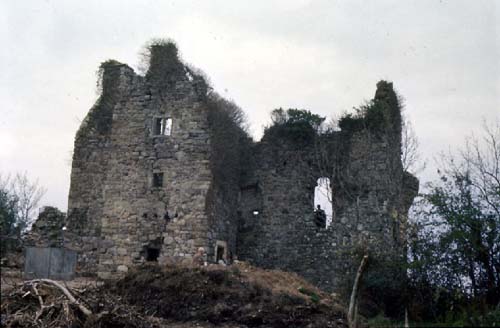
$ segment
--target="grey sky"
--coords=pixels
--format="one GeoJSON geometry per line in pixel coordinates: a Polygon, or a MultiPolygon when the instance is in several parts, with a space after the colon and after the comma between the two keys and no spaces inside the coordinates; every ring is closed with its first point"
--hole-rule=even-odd
{"type": "Polygon", "coordinates": [[[73,139],[79,124],[95,100],[96,70],[100,62],[113,57],[137,69],[141,47],[153,37],[170,37],[177,42],[184,60],[205,71],[218,93],[236,101],[247,113],[254,136],[258,139],[273,107],[305,108],[325,116],[336,116],[372,97],[378,80],[389,79],[406,101],[406,110],[420,140],[422,154],[431,162],[423,178],[432,177],[432,157],[439,152],[459,147],[470,133],[479,131],[483,120],[494,120],[500,118],[500,1],[400,1],[309,1],[305,0],[261,1],[37,1],[5,0],[0,3],[1,74],[0,79],[0,173],[26,171],[49,189],[43,202],[66,209],[73,139]]]}

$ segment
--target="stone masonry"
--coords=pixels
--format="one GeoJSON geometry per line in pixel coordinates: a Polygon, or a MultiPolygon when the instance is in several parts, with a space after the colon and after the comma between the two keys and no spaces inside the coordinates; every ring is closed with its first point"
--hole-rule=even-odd
{"type": "Polygon", "coordinates": [[[24,246],[49,247],[63,247],[64,245],[65,234],[64,226],[66,218],[66,214],[53,207],[47,206],[42,208],[37,218],[30,231],[23,240],[24,246]]]}
{"type": "Polygon", "coordinates": [[[306,146],[266,133],[260,142],[245,142],[237,130],[216,123],[209,89],[203,78],[179,60],[175,46],[171,43],[151,46],[149,69],[145,76],[138,75],[127,65],[112,61],[101,64],[101,96],[82,123],[75,139],[67,222],[67,246],[79,251],[78,270],[81,274],[96,274],[104,279],[127,272],[131,267],[154,260],[160,264],[189,261],[199,247],[206,248],[209,261],[232,256],[260,266],[294,271],[320,286],[331,289],[338,285],[342,276],[343,257],[339,253],[360,243],[402,249],[401,235],[407,211],[418,188],[418,180],[403,171],[401,164],[401,119],[399,109],[391,83],[379,82],[374,101],[379,103],[385,119],[382,129],[375,133],[367,129],[345,129],[320,137],[306,146]],[[334,191],[334,216],[332,224],[326,229],[318,229],[313,223],[313,197],[318,177],[329,177],[334,191]],[[329,156],[326,165],[317,156],[319,146],[324,147],[329,156]]]}
{"type": "Polygon", "coordinates": [[[307,144],[298,144],[287,139],[265,134],[261,141],[253,146],[253,174],[242,189],[240,211],[241,216],[238,234],[238,256],[259,266],[295,271],[320,287],[328,289],[342,284],[345,274],[352,269],[353,252],[357,247],[369,249],[372,254],[378,251],[393,250],[395,254],[403,254],[404,244],[401,239],[408,210],[418,191],[418,180],[408,173],[403,172],[401,161],[401,130],[399,109],[391,113],[390,108],[397,105],[388,103],[387,98],[395,95],[391,83],[379,82],[375,101],[379,101],[387,119],[378,131],[372,132],[367,129],[351,130],[347,129],[322,136],[322,140],[307,144]],[[320,177],[330,178],[333,194],[333,221],[327,229],[318,229],[315,224],[313,214],[314,189],[320,177]],[[328,162],[317,156],[326,150],[328,162]],[[396,125],[392,123],[391,115],[396,115],[396,125]]]}

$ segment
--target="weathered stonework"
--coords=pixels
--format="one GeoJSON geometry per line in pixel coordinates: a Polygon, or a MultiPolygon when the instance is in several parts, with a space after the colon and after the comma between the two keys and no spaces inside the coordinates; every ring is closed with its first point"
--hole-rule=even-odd
{"type": "Polygon", "coordinates": [[[39,214],[37,219],[33,225],[30,231],[26,236],[23,241],[24,246],[49,247],[63,247],[65,237],[63,228],[64,228],[66,218],[66,214],[51,206],[45,206],[39,214]]]}
{"type": "MultiPolygon", "coordinates": [[[[390,251],[396,254],[403,254],[404,243],[401,239],[408,210],[418,190],[418,180],[409,174],[403,172],[401,161],[401,127],[388,124],[375,132],[364,129],[357,131],[340,131],[321,137],[309,144],[299,145],[289,140],[266,135],[254,147],[253,175],[242,190],[242,199],[240,208],[241,218],[238,237],[238,256],[260,266],[295,271],[317,285],[329,289],[340,285],[344,276],[352,267],[353,251],[357,248],[367,249],[372,253],[390,251]],[[318,229],[313,221],[313,199],[316,182],[321,177],[329,177],[333,191],[333,221],[327,229],[318,229]],[[317,155],[327,149],[329,162],[325,164],[317,155]],[[258,215],[252,214],[257,209],[258,215]]],[[[392,84],[383,82],[378,85],[378,93],[383,87],[393,94],[392,84]]]]}
{"type": "Polygon", "coordinates": [[[157,260],[160,264],[181,261],[189,261],[199,247],[206,248],[210,262],[217,259],[217,245],[224,248],[225,256],[231,255],[264,267],[280,268],[297,272],[318,285],[331,289],[338,285],[345,266],[345,252],[359,244],[402,249],[401,235],[406,214],[418,187],[418,180],[403,171],[401,164],[401,118],[392,84],[383,82],[378,85],[375,100],[381,106],[385,121],[381,129],[344,130],[319,137],[305,145],[267,133],[260,142],[245,141],[244,134],[233,125],[221,124],[203,79],[179,61],[174,45],[151,47],[150,69],[143,78],[126,65],[112,61],[102,65],[102,95],[85,119],[76,135],[72,169],[67,225],[68,246],[79,251],[79,271],[83,274],[97,273],[102,279],[121,274],[148,260],[157,260]],[[318,229],[313,222],[313,197],[317,179],[326,176],[331,179],[334,192],[334,220],[327,229],[318,229]],[[325,167],[317,157],[317,146],[325,147],[330,159],[325,167]]]}

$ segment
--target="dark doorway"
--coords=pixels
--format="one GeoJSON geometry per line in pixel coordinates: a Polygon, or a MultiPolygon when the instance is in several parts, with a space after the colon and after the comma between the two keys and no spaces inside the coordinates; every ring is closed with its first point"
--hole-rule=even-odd
{"type": "Polygon", "coordinates": [[[146,261],[151,262],[157,262],[160,253],[160,249],[148,247],[146,250],[146,261]]]}
{"type": "Polygon", "coordinates": [[[220,260],[224,260],[224,256],[225,248],[223,246],[217,245],[216,254],[216,262],[217,264],[220,260]]]}

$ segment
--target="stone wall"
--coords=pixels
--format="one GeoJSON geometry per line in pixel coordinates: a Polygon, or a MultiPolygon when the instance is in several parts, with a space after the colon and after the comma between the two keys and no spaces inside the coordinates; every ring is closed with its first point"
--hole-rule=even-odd
{"type": "Polygon", "coordinates": [[[208,259],[216,259],[215,250],[213,246],[218,244],[224,246],[224,252],[221,256],[227,260],[236,255],[236,248],[237,230],[239,219],[238,215],[240,184],[244,154],[248,151],[248,136],[235,121],[231,114],[234,116],[235,112],[240,110],[234,104],[225,100],[216,94],[211,94],[208,100],[210,141],[211,145],[210,154],[210,165],[213,179],[206,202],[206,208],[209,221],[209,238],[208,259]]]}
{"type": "Polygon", "coordinates": [[[104,278],[124,273],[131,267],[149,261],[167,262],[189,261],[198,247],[205,247],[210,261],[215,261],[217,246],[222,246],[226,257],[235,256],[259,266],[294,271],[321,287],[332,290],[342,285],[352,266],[353,250],[363,247],[372,250],[394,249],[397,254],[403,254],[402,238],[407,210],[418,189],[418,180],[403,171],[401,163],[401,115],[397,97],[391,83],[379,82],[372,107],[361,117],[352,118],[341,130],[323,135],[307,134],[297,139],[267,130],[261,142],[253,143],[237,123],[237,113],[229,102],[210,92],[204,79],[180,61],[175,47],[170,43],[150,46],[150,67],[145,76],[137,75],[129,66],[113,61],[102,64],[102,94],[83,122],[75,139],[67,224],[68,245],[79,252],[78,269],[82,274],[97,274],[104,278]],[[329,177],[333,190],[333,222],[328,228],[318,228],[314,222],[314,188],[319,177],[329,177]]]}
{"type": "Polygon", "coordinates": [[[47,247],[65,247],[65,232],[62,228],[65,226],[66,214],[51,206],[46,206],[40,212],[37,219],[33,224],[30,231],[25,237],[23,241],[24,246],[47,247]]]}
{"type": "MultiPolygon", "coordinates": [[[[252,178],[242,190],[241,211],[242,221],[239,228],[238,241],[238,254],[241,259],[249,261],[259,266],[295,271],[317,285],[330,290],[338,288],[352,266],[353,250],[363,247],[375,252],[390,249],[403,255],[403,246],[400,239],[409,205],[416,193],[414,182],[412,190],[404,183],[401,163],[399,118],[389,117],[376,131],[365,128],[357,130],[336,132],[305,144],[297,144],[290,139],[265,136],[254,148],[255,161],[252,178]],[[332,182],[334,215],[332,223],[327,229],[317,228],[314,222],[314,189],[318,178],[327,176],[332,182]],[[321,163],[321,151],[328,151],[328,163],[321,163]],[[404,189],[406,198],[402,197],[404,189]]],[[[384,88],[385,96],[375,100],[383,103],[380,110],[386,111],[391,115],[400,115],[399,108],[393,112],[385,100],[395,95],[391,84],[378,84],[377,96],[384,88]]]]}
{"type": "Polygon", "coordinates": [[[163,47],[152,47],[150,68],[145,77],[137,75],[128,66],[115,62],[103,63],[102,95],[81,126],[76,138],[69,201],[68,231],[72,234],[71,246],[80,251],[79,268],[82,273],[97,273],[101,277],[106,278],[118,273],[127,271],[130,266],[137,265],[147,260],[156,260],[161,263],[189,260],[198,247],[204,247],[212,257],[216,240],[235,238],[234,223],[225,215],[213,216],[207,208],[220,212],[220,204],[226,203],[214,185],[214,177],[210,163],[211,149],[207,104],[207,88],[204,80],[181,63],[177,56],[177,50],[168,45],[163,47]],[[166,119],[172,119],[171,133],[160,131],[171,127],[166,127],[166,119]]]}

